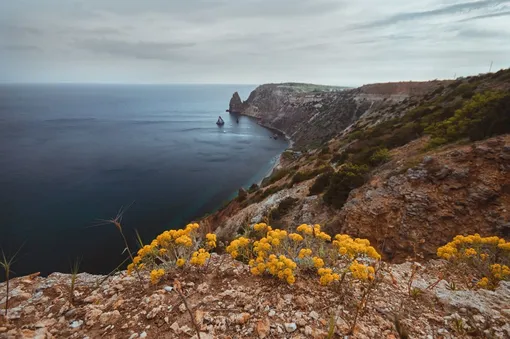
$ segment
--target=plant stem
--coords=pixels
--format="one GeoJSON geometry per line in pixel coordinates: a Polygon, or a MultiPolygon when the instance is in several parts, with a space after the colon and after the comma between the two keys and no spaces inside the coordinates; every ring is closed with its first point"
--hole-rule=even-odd
{"type": "MultiPolygon", "coordinates": [[[[133,263],[134,263],[134,259],[131,252],[126,238],[123,232],[121,227],[118,227],[121,235],[123,239],[126,246],[126,248],[131,259],[133,263]]],[[[135,263],[134,266],[135,272],[136,272],[141,284],[141,287],[144,291],[145,289],[143,285],[143,281],[139,272],[138,268],[136,264],[135,263]]]]}
{"type": "Polygon", "coordinates": [[[197,334],[197,338],[200,339],[201,339],[200,335],[200,331],[198,326],[196,322],[193,314],[186,300],[184,295],[182,294],[180,284],[178,281],[175,285],[174,283],[174,288],[180,297],[184,304],[190,315],[190,317],[194,327],[197,334]]]}
{"type": "Polygon", "coordinates": [[[5,272],[6,274],[6,294],[5,311],[5,316],[7,319],[8,310],[9,292],[9,268],[6,268],[5,272]]]}

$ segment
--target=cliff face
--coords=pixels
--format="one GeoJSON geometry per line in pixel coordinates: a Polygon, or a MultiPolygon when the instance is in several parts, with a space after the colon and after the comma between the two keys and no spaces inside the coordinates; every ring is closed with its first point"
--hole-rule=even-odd
{"type": "Polygon", "coordinates": [[[236,104],[242,114],[258,118],[262,124],[282,130],[292,139],[296,147],[304,147],[317,146],[340,134],[344,129],[355,122],[362,116],[375,112],[379,112],[412,96],[420,95],[432,88],[439,86],[442,82],[417,82],[378,84],[365,86],[355,89],[299,84],[270,84],[262,85],[256,88],[242,106],[236,104]]]}

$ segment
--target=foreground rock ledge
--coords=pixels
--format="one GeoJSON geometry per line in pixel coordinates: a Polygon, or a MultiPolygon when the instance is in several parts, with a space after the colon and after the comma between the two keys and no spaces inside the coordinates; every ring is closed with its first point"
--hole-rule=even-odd
{"type": "MultiPolygon", "coordinates": [[[[349,286],[342,295],[318,284],[317,276],[299,277],[295,285],[289,286],[269,278],[252,276],[247,266],[224,255],[213,255],[208,270],[187,269],[168,276],[156,286],[145,285],[145,293],[136,279],[123,272],[107,279],[97,288],[97,284],[105,277],[79,273],[74,304],[69,303],[68,290],[70,275],[55,273],[47,277],[29,276],[11,280],[10,307],[7,320],[0,317],[0,338],[197,338],[196,333],[187,309],[172,288],[174,278],[179,279],[201,332],[200,338],[326,338],[330,323],[334,322],[336,335],[343,338],[348,332],[360,291],[357,285],[349,286]]],[[[494,291],[450,290],[446,281],[438,279],[439,273],[444,270],[444,261],[431,261],[421,266],[412,285],[424,291],[415,298],[408,296],[408,284],[413,264],[386,265],[383,280],[371,297],[365,313],[360,317],[354,333],[348,338],[398,338],[394,323],[394,315],[400,313],[400,321],[407,329],[411,338],[459,338],[465,333],[476,333],[475,337],[491,336],[498,338],[510,338],[510,282],[504,282],[494,291]]],[[[5,304],[5,282],[0,287],[0,303],[5,304]]]]}

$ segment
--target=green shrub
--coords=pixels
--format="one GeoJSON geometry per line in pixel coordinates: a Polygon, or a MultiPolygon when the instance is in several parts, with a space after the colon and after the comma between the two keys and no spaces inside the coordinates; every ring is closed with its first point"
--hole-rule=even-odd
{"type": "Polygon", "coordinates": [[[377,166],[389,161],[390,157],[389,150],[386,148],[380,148],[374,152],[370,158],[370,162],[373,166],[377,166]]]}
{"type": "Polygon", "coordinates": [[[310,171],[300,171],[295,174],[292,179],[291,184],[293,185],[297,183],[305,181],[313,178],[322,173],[333,171],[333,168],[330,166],[322,166],[318,168],[310,171]]]}
{"type": "Polygon", "coordinates": [[[329,172],[321,174],[317,177],[313,185],[310,187],[308,196],[316,195],[322,193],[329,185],[333,172],[329,172]]]}
{"type": "Polygon", "coordinates": [[[333,174],[330,181],[330,184],[323,197],[325,203],[339,209],[344,205],[352,189],[362,186],[365,182],[368,171],[368,166],[364,165],[358,165],[350,163],[345,163],[339,171],[333,174]]]}
{"type": "Polygon", "coordinates": [[[449,118],[431,125],[425,129],[425,133],[429,134],[433,137],[428,147],[433,147],[443,143],[455,141],[464,138],[468,138],[472,141],[480,140],[491,136],[510,132],[510,93],[499,91],[485,91],[487,92],[475,94],[472,99],[468,101],[449,118]]]}
{"type": "Polygon", "coordinates": [[[363,134],[363,132],[358,130],[356,131],[354,131],[348,134],[347,139],[350,141],[352,141],[360,138],[363,134]]]}
{"type": "Polygon", "coordinates": [[[332,157],[331,162],[332,163],[341,163],[345,162],[348,158],[349,154],[346,152],[340,152],[342,153],[337,153],[332,157]]]}
{"type": "Polygon", "coordinates": [[[282,159],[285,160],[290,161],[295,159],[294,154],[293,152],[289,151],[284,151],[281,155],[282,159]]]}
{"type": "Polygon", "coordinates": [[[290,170],[285,168],[283,169],[277,170],[272,173],[270,177],[266,178],[262,181],[262,187],[266,187],[286,177],[290,172],[290,170]]]}
{"type": "Polygon", "coordinates": [[[329,154],[330,152],[329,148],[327,145],[323,147],[320,152],[320,155],[329,154]]]}

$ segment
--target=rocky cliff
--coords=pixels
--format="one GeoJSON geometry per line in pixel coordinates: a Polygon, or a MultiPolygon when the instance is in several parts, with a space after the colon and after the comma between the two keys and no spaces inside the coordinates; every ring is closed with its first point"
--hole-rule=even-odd
{"type": "Polygon", "coordinates": [[[258,86],[241,106],[235,93],[231,101],[242,114],[258,118],[261,124],[282,130],[292,139],[296,147],[315,147],[337,136],[347,127],[355,122],[362,116],[381,111],[399,103],[411,97],[419,96],[426,92],[434,89],[449,82],[432,81],[430,82],[408,82],[366,85],[356,89],[288,83],[284,84],[269,84],[258,86]]]}
{"type": "MultiPolygon", "coordinates": [[[[260,189],[251,191],[247,197],[236,199],[223,209],[205,219],[221,237],[227,238],[242,230],[245,225],[265,221],[279,225],[298,225],[302,223],[319,223],[334,233],[346,233],[371,240],[387,260],[401,262],[409,257],[434,258],[436,248],[457,234],[475,233],[494,234],[506,237],[510,236],[510,140],[508,134],[475,143],[462,135],[450,143],[440,135],[451,136],[455,129],[442,130],[437,127],[459,115],[459,110],[477,106],[474,112],[488,110],[487,126],[507,126],[496,133],[510,133],[509,98],[510,70],[497,73],[449,81],[411,82],[366,85],[356,89],[308,91],[301,85],[262,85],[252,92],[245,104],[243,113],[260,119],[264,123],[286,131],[299,147],[313,149],[303,152],[289,150],[283,154],[280,165],[260,189]],[[349,182],[357,173],[350,173],[348,178],[342,177],[343,169],[353,165],[364,170],[359,176],[360,183],[349,182]],[[489,93],[500,93],[501,98],[489,104],[483,103],[489,93]],[[444,143],[441,147],[434,146],[437,142],[444,143]]],[[[462,121],[460,126],[479,123],[483,119],[462,121]]]]}

